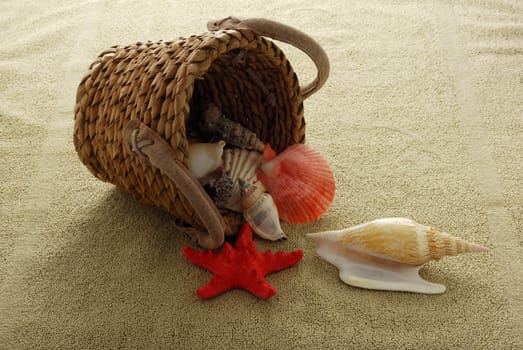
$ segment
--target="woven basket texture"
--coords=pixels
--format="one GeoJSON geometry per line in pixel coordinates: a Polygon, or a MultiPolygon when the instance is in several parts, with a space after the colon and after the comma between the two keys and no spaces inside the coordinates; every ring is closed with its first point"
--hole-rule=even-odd
{"type": "Polygon", "coordinates": [[[120,187],[146,203],[162,209],[195,228],[204,229],[188,200],[181,195],[172,181],[153,166],[144,165],[135,154],[126,150],[123,144],[123,129],[126,121],[138,119],[162,136],[170,145],[177,160],[188,166],[189,125],[198,123],[200,109],[210,102],[218,106],[227,117],[255,132],[262,141],[270,143],[273,148],[280,151],[292,144],[305,141],[305,123],[303,117],[303,103],[297,77],[282,51],[271,41],[248,30],[221,30],[207,32],[174,41],[142,42],[127,46],[115,46],[101,53],[92,65],[78,87],[75,111],[74,144],[80,159],[96,177],[120,187]]]}

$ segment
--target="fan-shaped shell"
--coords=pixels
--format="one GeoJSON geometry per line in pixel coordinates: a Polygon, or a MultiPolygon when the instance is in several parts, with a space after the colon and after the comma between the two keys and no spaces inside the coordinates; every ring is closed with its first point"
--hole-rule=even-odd
{"type": "Polygon", "coordinates": [[[288,223],[306,223],[320,218],[332,203],[335,192],[335,182],[333,174],[327,162],[319,152],[310,147],[303,144],[295,144],[273,158],[270,154],[274,152],[268,144],[264,153],[264,159],[257,174],[258,178],[273,197],[279,212],[280,218],[288,223]]]}
{"type": "Polygon", "coordinates": [[[226,194],[226,200],[222,201],[221,205],[225,208],[239,212],[242,212],[240,186],[238,181],[239,179],[252,184],[256,181],[256,173],[261,163],[262,157],[261,153],[255,151],[251,151],[243,149],[233,148],[235,149],[226,149],[223,153],[223,164],[224,182],[219,182],[217,186],[224,185],[216,189],[221,192],[229,191],[226,194]]]}
{"type": "Polygon", "coordinates": [[[271,196],[261,187],[253,185],[240,179],[239,181],[241,188],[242,198],[241,202],[243,209],[243,214],[245,219],[251,226],[255,232],[257,234],[261,237],[273,241],[282,239],[286,239],[286,236],[281,228],[277,209],[271,196]]]}
{"type": "Polygon", "coordinates": [[[245,181],[253,183],[256,178],[256,174],[261,163],[262,157],[261,153],[244,149],[233,148],[224,150],[223,155],[223,164],[224,170],[233,180],[241,178],[245,181]]]}

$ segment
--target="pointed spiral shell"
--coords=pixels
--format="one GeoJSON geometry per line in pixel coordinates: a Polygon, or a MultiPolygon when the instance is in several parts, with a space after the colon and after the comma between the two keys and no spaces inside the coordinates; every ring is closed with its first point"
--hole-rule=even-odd
{"type": "Polygon", "coordinates": [[[261,237],[272,241],[287,238],[281,228],[277,209],[272,198],[262,187],[256,186],[239,179],[242,192],[242,198],[241,202],[243,209],[243,214],[245,219],[251,226],[256,233],[261,237]]]}
{"type": "Polygon", "coordinates": [[[468,252],[483,252],[489,250],[479,245],[468,242],[462,239],[437,230],[432,227],[423,225],[406,218],[383,218],[337,231],[328,231],[309,235],[314,239],[329,241],[342,246],[346,246],[381,258],[412,265],[420,265],[432,260],[438,260],[446,256],[451,256],[468,252]]]}
{"type": "Polygon", "coordinates": [[[203,119],[199,127],[205,132],[213,136],[224,140],[227,144],[245,149],[254,150],[261,152],[263,151],[265,145],[261,140],[260,141],[255,133],[238,123],[234,122],[223,115],[221,110],[214,104],[210,103],[204,112],[202,117],[203,119]]]}

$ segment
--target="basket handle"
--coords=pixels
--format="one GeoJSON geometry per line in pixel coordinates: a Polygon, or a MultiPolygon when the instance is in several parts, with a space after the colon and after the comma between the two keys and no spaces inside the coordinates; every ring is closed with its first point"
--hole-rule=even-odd
{"type": "Polygon", "coordinates": [[[137,120],[131,120],[126,125],[124,129],[124,137],[127,149],[135,152],[140,160],[146,165],[152,164],[173,181],[184,197],[188,200],[203,223],[207,231],[196,231],[196,239],[201,246],[208,249],[213,249],[222,245],[224,241],[225,224],[223,218],[218,211],[200,184],[192,175],[184,165],[177,161],[171,147],[161,136],[143,123],[137,120]]]}
{"type": "Polygon", "coordinates": [[[317,69],[317,76],[312,82],[300,88],[300,93],[304,99],[308,98],[322,87],[328,78],[330,70],[330,66],[327,54],[319,44],[312,38],[303,32],[284,24],[271,20],[260,18],[241,19],[231,16],[221,20],[208,22],[207,26],[209,30],[231,29],[246,29],[251,30],[260,35],[264,36],[293,45],[307,54],[315,64],[317,69]]]}

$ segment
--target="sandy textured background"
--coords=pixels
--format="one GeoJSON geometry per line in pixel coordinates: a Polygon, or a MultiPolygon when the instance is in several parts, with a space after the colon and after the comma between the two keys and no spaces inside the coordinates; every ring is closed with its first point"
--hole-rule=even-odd
{"type": "MultiPolygon", "coordinates": [[[[522,349],[523,343],[523,16],[523,3],[517,0],[467,1],[360,1],[326,0],[319,2],[257,0],[240,2],[234,1],[0,1],[0,349],[202,348],[215,349],[367,348],[378,349],[522,349]],[[259,249],[288,250],[302,248],[306,254],[298,266],[267,277],[279,293],[267,302],[238,289],[209,301],[200,301],[193,292],[212,275],[186,261],[181,253],[186,238],[175,232],[169,215],[142,205],[109,185],[96,180],[77,159],[72,143],[73,108],[77,84],[98,53],[114,44],[126,44],[141,40],[171,39],[204,32],[206,20],[232,15],[268,17],[301,28],[322,43],[331,60],[332,72],[325,88],[305,102],[308,143],[322,152],[333,167],[339,188],[332,207],[321,220],[309,225],[284,227],[291,239],[284,243],[258,242],[259,249]],[[427,265],[422,274],[431,281],[448,285],[447,293],[436,296],[361,290],[341,283],[336,269],[315,255],[313,243],[304,236],[306,232],[339,228],[385,216],[407,216],[492,248],[491,254],[459,256],[427,265]]],[[[282,45],[303,83],[314,77],[314,67],[300,51],[282,45]]]]}

